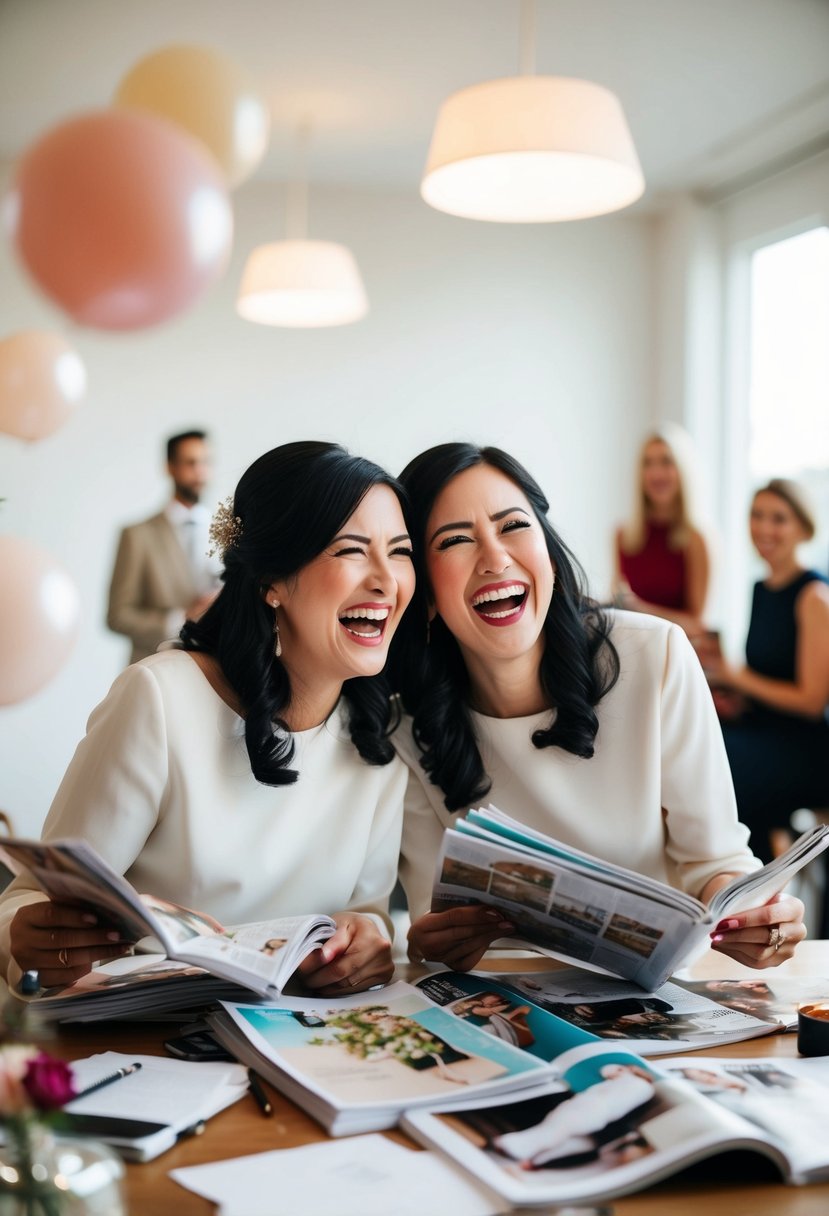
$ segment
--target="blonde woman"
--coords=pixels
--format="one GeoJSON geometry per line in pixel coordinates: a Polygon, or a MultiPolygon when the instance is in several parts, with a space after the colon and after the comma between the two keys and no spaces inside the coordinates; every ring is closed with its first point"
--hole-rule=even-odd
{"type": "Polygon", "coordinates": [[[677,623],[692,637],[702,632],[702,620],[709,583],[709,556],[705,540],[696,522],[693,495],[693,453],[690,437],[678,425],[666,423],[648,435],[641,447],[633,513],[627,523],[618,529],[615,537],[614,594],[617,606],[652,614],[677,623]]]}

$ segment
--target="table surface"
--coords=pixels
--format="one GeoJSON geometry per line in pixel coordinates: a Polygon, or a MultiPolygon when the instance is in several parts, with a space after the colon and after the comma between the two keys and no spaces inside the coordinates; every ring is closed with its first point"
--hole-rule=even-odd
{"type": "MultiPolygon", "coordinates": [[[[127,1165],[126,1185],[130,1213],[137,1216],[152,1212],[156,1216],[208,1216],[216,1211],[212,1204],[173,1182],[167,1175],[174,1168],[321,1141],[326,1133],[301,1110],[268,1086],[273,1105],[273,1117],[264,1117],[251,1096],[209,1120],[204,1135],[184,1141],[151,1163],[127,1165]]],[[[705,1216],[825,1216],[829,1210],[829,1183],[791,1188],[768,1178],[752,1183],[748,1177],[729,1177],[710,1160],[689,1173],[613,1203],[615,1216],[698,1216],[704,1206],[705,1216]]],[[[169,1025],[113,1024],[61,1028],[50,1050],[69,1059],[87,1056],[101,1050],[162,1054],[162,1040],[169,1035],[169,1025]]],[[[739,1057],[797,1057],[796,1034],[778,1034],[707,1050],[705,1054],[739,1057]]],[[[782,965],[781,972],[829,977],[829,940],[802,943],[795,958],[782,965]]],[[[750,971],[710,951],[692,967],[697,978],[732,978],[769,973],[750,971]]],[[[539,970],[551,967],[550,959],[530,958],[492,960],[483,965],[492,970],[539,970]]],[[[411,1148],[411,1141],[395,1130],[386,1134],[411,1148]]]]}

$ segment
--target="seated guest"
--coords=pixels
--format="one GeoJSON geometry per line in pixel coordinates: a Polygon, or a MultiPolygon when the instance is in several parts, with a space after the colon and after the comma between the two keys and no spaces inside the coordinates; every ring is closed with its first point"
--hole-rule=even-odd
{"type": "MultiPolygon", "coordinates": [[[[435,862],[444,829],[455,822],[455,815],[488,799],[532,828],[707,900],[737,874],[759,865],[747,848],[747,830],[739,823],[719,726],[700,664],[681,628],[644,614],[602,612],[584,596],[574,560],[547,519],[548,504],[539,486],[515,459],[495,448],[450,442],[415,457],[400,477],[410,497],[415,551],[422,555],[415,610],[409,613],[393,648],[391,671],[409,715],[394,736],[397,748],[412,769],[404,826],[401,875],[411,911],[410,953],[464,968],[474,967],[492,941],[514,928],[493,909],[471,905],[433,914],[429,909],[435,862]]],[[[714,947],[740,962],[762,967],[788,959],[804,935],[802,902],[784,895],[720,922],[711,934],[714,947]]]]}
{"type": "Polygon", "coordinates": [[[722,660],[710,677],[748,699],[748,710],[735,721],[723,721],[722,728],[734,782],[740,819],[750,827],[753,852],[767,861],[784,843],[791,813],[801,807],[829,807],[829,585],[820,573],[804,568],[798,558],[797,547],[815,534],[815,519],[802,488],[793,481],[775,478],[755,493],[749,517],[752,543],[767,566],[767,577],[755,584],[746,648],[746,666],[735,667],[722,660]]]}
{"type": "MultiPolygon", "coordinates": [[[[82,837],[138,889],[207,912],[226,924],[317,912],[334,914],[338,931],[301,965],[305,983],[326,995],[366,988],[391,978],[391,955],[383,917],[396,875],[406,771],[388,740],[391,708],[382,671],[390,641],[415,588],[411,549],[398,484],[377,466],[327,442],[287,443],[263,455],[242,475],[231,507],[221,508],[213,530],[224,561],[223,588],[204,616],[182,629],[180,649],[167,649],[126,669],[93,715],[46,820],[43,838],[82,837]]],[[[18,878],[0,900],[0,954],[13,984],[22,970],[38,970],[43,986],[70,983],[86,973],[94,961],[122,954],[129,945],[103,915],[49,901],[18,878]]]]}
{"type": "Polygon", "coordinates": [[[679,426],[667,423],[647,437],[640,451],[633,512],[628,522],[616,531],[614,551],[614,593],[617,606],[656,615],[679,624],[692,637],[702,631],[702,620],[709,583],[709,558],[705,539],[695,519],[692,488],[693,462],[690,437],[679,426]]]}

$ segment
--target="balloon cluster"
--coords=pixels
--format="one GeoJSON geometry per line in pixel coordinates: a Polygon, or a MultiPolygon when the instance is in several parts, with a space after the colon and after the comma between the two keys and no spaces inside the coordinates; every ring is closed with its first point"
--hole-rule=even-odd
{"type": "MultiPolygon", "coordinates": [[[[185,310],[221,275],[229,258],[234,224],[228,190],[253,172],[266,149],[269,132],[268,108],[237,65],[212,49],[178,45],[151,54],[134,66],[118,87],[115,107],[78,116],[51,129],[31,146],[18,163],[5,209],[10,237],[19,257],[42,291],[78,325],[124,332],[158,324],[185,310]]],[[[67,656],[77,634],[80,598],[68,575],[47,553],[26,541],[0,535],[0,706],[30,697],[54,675],[67,656]]],[[[0,431],[29,442],[46,437],[65,422],[85,393],[86,371],[79,357],[60,335],[27,330],[0,341],[0,431]]]]}
{"type": "Polygon", "coordinates": [[[78,324],[108,330],[131,330],[161,323],[191,305],[222,272],[229,257],[234,222],[227,189],[249,176],[265,152],[269,130],[268,110],[239,67],[214,50],[183,45],[154,52],[133,67],[118,87],[115,107],[72,118],[47,132],[25,153],[17,167],[7,205],[10,235],[18,254],[40,288],[78,324]]]}

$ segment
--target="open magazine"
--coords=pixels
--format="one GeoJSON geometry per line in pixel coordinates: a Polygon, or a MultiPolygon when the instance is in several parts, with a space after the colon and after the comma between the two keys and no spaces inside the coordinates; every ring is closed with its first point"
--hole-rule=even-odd
{"type": "MultiPolygon", "coordinates": [[[[437,1003],[503,1037],[522,1033],[526,1019],[550,1014],[601,1039],[629,1042],[639,1055],[651,1056],[701,1049],[781,1032],[783,1028],[779,1023],[724,1006],[712,998],[669,981],[652,993],[645,993],[633,983],[574,968],[561,968],[554,971],[499,974],[441,972],[418,981],[417,987],[437,1003]]],[[[531,1044],[509,1038],[528,1049],[531,1044]]]]}
{"type": "MultiPolygon", "coordinates": [[[[300,962],[336,931],[331,917],[318,915],[261,922],[226,928],[209,916],[154,897],[139,894],[84,841],[66,839],[46,843],[3,838],[0,856],[15,873],[27,871],[35,883],[55,901],[90,908],[119,929],[127,940],[154,939],[151,947],[171,961],[197,968],[263,996],[278,996],[300,962]]],[[[81,981],[70,989],[40,997],[37,1002],[44,1011],[58,1007],[58,998],[66,1003],[73,989],[88,999],[94,987],[81,981]]],[[[98,985],[97,992],[120,989],[122,1005],[127,1003],[123,983],[98,985]]]]}
{"type": "Polygon", "coordinates": [[[785,853],[760,869],[738,877],[718,892],[707,906],[689,894],[569,846],[528,827],[493,807],[470,812],[444,833],[433,892],[432,911],[440,911],[460,904],[485,903],[499,909],[518,929],[519,945],[531,945],[539,952],[601,972],[625,978],[652,992],[706,941],[714,925],[724,916],[760,905],[782,890],[800,869],[829,846],[829,825],[820,825],[804,833],[785,853]]]}
{"type": "MultiPolygon", "coordinates": [[[[529,985],[534,976],[498,976],[440,970],[411,985],[402,983],[340,1000],[284,997],[279,1002],[260,1005],[224,1002],[222,1011],[207,1018],[214,1034],[233,1055],[255,1069],[320,1122],[333,1136],[392,1127],[403,1110],[438,1102],[468,1101],[473,1094],[490,1097],[540,1083],[554,1074],[557,1056],[576,1045],[600,1042],[599,1023],[592,1027],[579,1017],[559,1016],[529,985]]],[[[675,1000],[682,1031],[671,1040],[661,1040],[657,1031],[636,1046],[644,1052],[679,1051],[771,1033],[779,1027],[721,1008],[712,1002],[666,986],[667,999],[653,998],[664,1006],[675,1000]]],[[[613,981],[601,980],[587,994],[598,1009],[597,994],[614,994],[613,981]]],[[[560,991],[546,985],[545,994],[563,997],[572,986],[566,979],[560,991]]],[[[642,992],[627,984],[628,993],[642,992]]]]}
{"type": "Polygon", "coordinates": [[[829,1059],[805,1060],[693,1058],[668,1060],[657,1067],[608,1043],[591,1043],[568,1050],[555,1061],[555,1074],[530,1091],[429,1109],[408,1109],[401,1126],[422,1143],[443,1152],[512,1205],[595,1203],[638,1191],[697,1162],[737,1150],[750,1150],[770,1160],[786,1182],[800,1184],[829,1178],[829,1146],[824,1135],[829,1115],[829,1059]]]}

